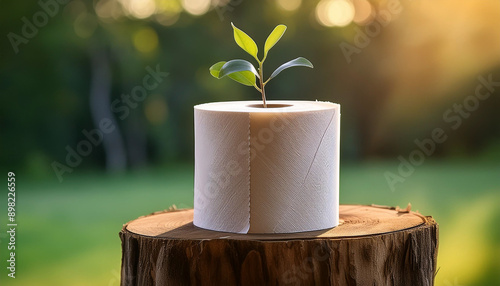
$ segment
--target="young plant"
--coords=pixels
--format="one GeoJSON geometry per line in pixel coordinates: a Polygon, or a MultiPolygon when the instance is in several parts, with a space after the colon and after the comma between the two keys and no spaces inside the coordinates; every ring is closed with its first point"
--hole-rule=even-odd
{"type": "Polygon", "coordinates": [[[254,86],[262,94],[263,106],[267,108],[265,92],[265,87],[267,83],[285,69],[296,66],[303,66],[313,68],[312,62],[302,57],[299,57],[283,64],[276,69],[267,80],[264,81],[263,64],[267,57],[269,50],[278,42],[285,32],[287,28],[285,25],[277,25],[266,40],[264,47],[264,54],[262,60],[259,60],[258,55],[258,47],[252,38],[231,23],[234,33],[234,38],[237,44],[245,51],[257,60],[259,66],[257,70],[249,61],[238,59],[227,61],[220,61],[209,68],[211,75],[218,79],[222,78],[226,76],[246,86],[254,86]],[[257,78],[259,80],[259,84],[257,87],[257,78]]]}

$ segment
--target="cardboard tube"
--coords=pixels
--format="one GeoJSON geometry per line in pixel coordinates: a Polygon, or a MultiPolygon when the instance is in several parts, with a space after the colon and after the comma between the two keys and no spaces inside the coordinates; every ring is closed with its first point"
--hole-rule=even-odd
{"type": "Polygon", "coordinates": [[[339,189],[340,105],[327,102],[297,101],[268,101],[268,108],[263,108],[260,101],[240,101],[202,104],[194,107],[195,125],[195,161],[194,224],[199,227],[219,231],[241,233],[286,233],[308,231],[330,228],[338,225],[339,189]]]}

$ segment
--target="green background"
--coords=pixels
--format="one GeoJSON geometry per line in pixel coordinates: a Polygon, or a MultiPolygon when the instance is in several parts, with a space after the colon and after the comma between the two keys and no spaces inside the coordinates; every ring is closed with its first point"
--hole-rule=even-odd
{"type": "Polygon", "coordinates": [[[277,24],[285,24],[289,28],[279,43],[270,51],[265,67],[266,78],[279,65],[298,56],[306,57],[315,65],[314,69],[296,68],[284,71],[266,86],[267,99],[326,100],[342,104],[341,171],[340,201],[344,204],[375,204],[405,207],[409,203],[422,214],[434,216],[440,226],[437,285],[500,285],[500,232],[497,227],[500,216],[500,86],[480,87],[480,93],[490,91],[490,96],[471,108],[482,78],[500,83],[500,2],[495,0],[473,1],[318,0],[310,1],[291,0],[235,1],[213,0],[72,0],[62,4],[49,0],[41,1],[55,13],[29,37],[23,35],[24,18],[32,24],[43,9],[40,4],[17,1],[2,2],[0,14],[0,123],[0,170],[7,182],[7,171],[15,171],[17,192],[16,279],[7,278],[7,199],[0,203],[0,281],[2,285],[119,285],[121,249],[118,234],[123,224],[140,216],[175,205],[180,208],[193,207],[193,106],[199,103],[234,100],[257,100],[261,97],[253,88],[240,85],[228,79],[215,80],[207,70],[215,62],[239,58],[255,62],[233,42],[231,22],[254,38],[261,51],[266,37],[277,24]],[[85,139],[84,132],[97,128],[95,123],[109,115],[116,120],[113,143],[94,145],[89,155],[58,180],[53,163],[67,164],[68,147],[75,149],[85,139]],[[109,105],[141,86],[148,66],[169,74],[121,119],[122,112],[112,112],[109,105]],[[435,128],[441,128],[447,136],[444,142],[435,144],[435,150],[414,165],[412,175],[401,174],[398,169],[404,160],[410,160],[419,146],[414,142],[431,138],[435,128]],[[25,43],[12,45],[12,33],[27,39],[25,43]],[[388,172],[401,177],[392,187],[387,178],[388,172]]]}

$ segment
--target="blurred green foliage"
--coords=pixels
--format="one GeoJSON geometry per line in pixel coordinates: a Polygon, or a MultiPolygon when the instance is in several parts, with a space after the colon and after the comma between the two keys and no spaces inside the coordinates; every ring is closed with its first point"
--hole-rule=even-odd
{"type": "MultiPolygon", "coordinates": [[[[500,80],[500,55],[494,53],[482,64],[479,53],[485,46],[478,44],[461,58],[478,58],[474,64],[447,60],[446,54],[434,55],[436,51],[451,43],[446,42],[435,44],[432,39],[438,32],[418,28],[418,4],[402,3],[404,10],[377,35],[369,38],[368,45],[347,59],[340,48],[341,43],[354,45],[367,28],[353,23],[343,28],[321,26],[315,18],[316,2],[295,1],[287,6],[297,10],[286,11],[284,2],[271,0],[260,3],[249,1],[212,2],[216,6],[198,16],[181,11],[184,5],[197,13],[195,2],[170,0],[156,1],[156,13],[143,19],[145,7],[128,16],[122,11],[117,17],[106,15],[134,0],[113,1],[92,1],[74,0],[57,6],[57,10],[27,43],[18,44],[18,54],[7,36],[1,44],[0,92],[3,96],[0,108],[0,162],[3,169],[19,170],[37,176],[55,175],[50,165],[54,161],[65,163],[66,146],[75,147],[84,137],[81,131],[96,128],[90,104],[92,78],[97,70],[92,67],[92,56],[102,53],[110,68],[109,99],[103,98],[103,103],[119,100],[143,82],[146,66],[158,66],[170,75],[129,113],[124,120],[117,119],[121,140],[126,149],[127,165],[132,168],[193,159],[193,105],[213,101],[260,99],[255,92],[228,81],[213,81],[207,72],[210,65],[216,61],[242,57],[241,51],[234,48],[230,21],[235,22],[259,42],[263,42],[276,23],[284,23],[290,27],[266,64],[270,70],[300,53],[315,63],[315,69],[305,74],[300,71],[289,71],[287,76],[271,83],[267,89],[268,99],[330,100],[342,104],[342,160],[405,156],[415,148],[413,140],[427,137],[434,127],[448,127],[442,116],[445,111],[474,93],[479,74],[500,80]],[[404,29],[420,31],[421,43],[404,42],[399,35],[404,29]],[[447,70],[461,70],[460,77],[452,78],[447,70]],[[435,58],[428,62],[414,61],[431,57],[435,58]],[[442,75],[436,73],[435,69],[442,70],[442,75]]],[[[493,153],[499,153],[500,130],[497,113],[500,103],[499,90],[494,90],[493,95],[455,131],[449,133],[449,139],[438,147],[433,157],[482,156],[483,150],[493,153]]],[[[21,36],[25,24],[23,17],[33,23],[35,14],[43,10],[38,3],[5,2],[0,21],[2,34],[14,33],[21,36]]],[[[82,160],[81,169],[106,167],[106,151],[101,144],[82,160]]],[[[466,40],[477,41],[490,36],[492,25],[482,23],[482,30],[471,32],[456,30],[466,40]]],[[[383,11],[385,1],[371,1],[374,13],[383,11]]],[[[472,26],[481,20],[479,16],[463,23],[472,26]]],[[[437,5],[434,12],[446,14],[437,5]]]]}
{"type": "Polygon", "coordinates": [[[174,203],[181,207],[192,207],[193,108],[196,104],[217,101],[261,99],[254,91],[231,81],[215,81],[207,71],[212,63],[235,58],[251,60],[234,47],[230,21],[261,43],[279,22],[289,27],[266,63],[266,72],[301,54],[316,66],[310,71],[291,70],[265,87],[268,100],[328,100],[342,104],[341,202],[406,206],[408,201],[425,215],[433,215],[440,224],[439,272],[436,285],[499,285],[500,252],[498,227],[500,136],[500,88],[494,85],[490,96],[460,119],[461,125],[455,129],[442,117],[450,108],[456,117],[456,105],[470,104],[482,77],[500,81],[500,2],[496,0],[433,1],[363,0],[277,0],[255,1],[231,0],[42,0],[43,4],[52,3],[53,17],[40,18],[42,7],[36,2],[9,1],[1,3],[0,32],[4,37],[0,44],[0,171],[15,170],[19,184],[19,278],[11,285],[118,285],[120,257],[118,232],[122,223],[147,213],[163,209],[174,203]],[[59,185],[51,163],[65,163],[69,147],[74,149],[86,138],[82,131],[95,129],[105,113],[113,115],[120,144],[98,144],[59,185]],[[397,172],[399,155],[406,159],[417,147],[413,141],[429,138],[435,128],[443,129],[447,137],[414,173],[391,193],[383,176],[386,171],[397,172]],[[130,95],[136,87],[143,86],[148,67],[157,68],[169,75],[121,119],[125,111],[115,112],[109,108],[115,102],[125,107],[124,95],[130,95]],[[104,169],[113,170],[110,157],[122,145],[127,166],[133,173],[104,175],[104,169]],[[25,37],[26,23],[45,22],[25,37]],[[346,56],[345,46],[352,52],[346,56]]]}

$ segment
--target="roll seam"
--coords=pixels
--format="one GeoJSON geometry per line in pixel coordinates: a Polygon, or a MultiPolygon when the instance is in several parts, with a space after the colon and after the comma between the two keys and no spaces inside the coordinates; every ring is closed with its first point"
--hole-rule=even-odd
{"type": "Polygon", "coordinates": [[[248,193],[248,228],[247,233],[248,233],[251,227],[250,222],[251,224],[251,113],[248,113],[248,139],[247,137],[248,143],[248,193]]]}
{"type": "Polygon", "coordinates": [[[337,110],[333,110],[333,113],[331,118],[327,126],[320,139],[317,149],[316,149],[312,160],[305,177],[303,183],[304,185],[305,183],[316,158],[318,151],[320,148],[322,144],[324,137],[331,125],[335,117],[336,111],[337,110]]]}

